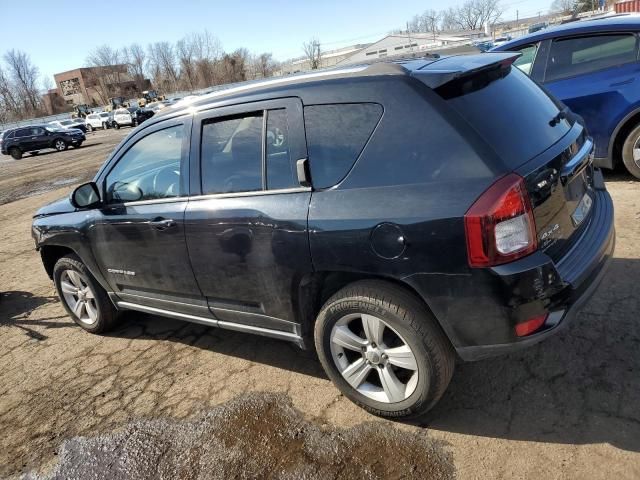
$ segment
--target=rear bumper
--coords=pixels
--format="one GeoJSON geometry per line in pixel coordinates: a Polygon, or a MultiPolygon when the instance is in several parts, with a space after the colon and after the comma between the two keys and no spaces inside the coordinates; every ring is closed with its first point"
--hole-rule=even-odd
{"type": "Polygon", "coordinates": [[[504,337],[510,333],[511,338],[504,342],[457,346],[456,351],[463,360],[471,361],[506,353],[528,347],[549,337],[568,324],[593,293],[602,279],[611,260],[615,245],[614,210],[611,198],[606,190],[597,190],[590,223],[574,246],[559,262],[555,263],[543,253],[539,252],[516,262],[492,269],[495,279],[508,298],[502,328],[497,329],[497,335],[504,337]],[[521,338],[514,335],[514,328],[519,319],[524,320],[546,312],[550,314],[539,332],[521,338]]]}

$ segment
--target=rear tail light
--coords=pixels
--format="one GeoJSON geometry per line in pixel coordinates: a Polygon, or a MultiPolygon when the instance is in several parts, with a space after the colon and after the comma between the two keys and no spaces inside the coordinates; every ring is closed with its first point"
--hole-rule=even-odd
{"type": "Polygon", "coordinates": [[[535,224],[532,208],[523,178],[516,174],[512,173],[498,180],[481,195],[469,209],[464,216],[469,266],[474,267],[486,267],[506,263],[530,254],[537,249],[537,242],[535,224]]]}
{"type": "Polygon", "coordinates": [[[519,337],[527,336],[536,331],[543,326],[549,314],[546,313],[530,319],[524,322],[516,324],[515,328],[516,334],[519,337]]]}

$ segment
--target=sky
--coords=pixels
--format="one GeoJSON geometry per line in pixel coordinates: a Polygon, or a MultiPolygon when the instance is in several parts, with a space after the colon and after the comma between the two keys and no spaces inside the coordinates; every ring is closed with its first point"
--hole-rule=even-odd
{"type": "MultiPolygon", "coordinates": [[[[4,22],[0,31],[0,55],[13,48],[25,51],[44,76],[84,66],[89,52],[99,45],[108,44],[114,48],[120,48],[136,42],[144,46],[157,41],[175,42],[189,33],[207,30],[219,38],[226,52],[243,47],[254,53],[271,52],[277,60],[284,60],[302,55],[302,43],[313,37],[319,38],[323,51],[348,45],[375,41],[393,29],[402,28],[413,15],[430,8],[442,9],[459,4],[464,0],[406,0],[399,2],[388,0],[349,1],[331,0],[237,0],[233,1],[175,0],[136,1],[110,0],[106,2],[89,2],[59,0],[35,2],[27,11],[21,2],[2,1],[2,18],[24,19],[17,22],[4,22]]],[[[551,0],[502,0],[504,21],[548,12],[551,0]]]]}

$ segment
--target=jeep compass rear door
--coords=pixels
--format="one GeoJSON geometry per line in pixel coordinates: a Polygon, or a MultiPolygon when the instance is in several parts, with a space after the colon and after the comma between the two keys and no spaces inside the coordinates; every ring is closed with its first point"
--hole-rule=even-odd
{"type": "Polygon", "coordinates": [[[278,331],[277,335],[299,335],[298,326],[294,323],[296,308],[292,299],[303,275],[312,271],[307,228],[307,215],[311,192],[310,188],[301,187],[296,174],[296,161],[307,156],[300,99],[287,98],[207,110],[195,116],[191,144],[192,173],[191,189],[198,188],[201,194],[190,197],[185,218],[185,227],[188,251],[197,281],[213,313],[223,327],[243,330],[278,331]]]}

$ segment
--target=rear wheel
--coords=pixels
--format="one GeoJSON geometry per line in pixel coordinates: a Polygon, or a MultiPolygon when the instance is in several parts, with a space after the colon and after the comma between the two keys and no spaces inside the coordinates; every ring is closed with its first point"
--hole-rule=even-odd
{"type": "Polygon", "coordinates": [[[88,132],[93,132],[94,129],[92,125],[90,124],[88,124],[87,127],[88,132]]]}
{"type": "Polygon", "coordinates": [[[68,147],[66,142],[62,139],[56,139],[53,144],[55,150],[60,151],[58,152],[66,150],[68,147]]]}
{"type": "Polygon", "coordinates": [[[22,158],[22,152],[19,148],[15,147],[14,147],[10,149],[9,152],[12,158],[17,160],[22,158]]]}
{"type": "Polygon", "coordinates": [[[640,179],[640,123],[631,131],[625,140],[622,149],[622,158],[626,168],[632,175],[639,179],[640,179]]]}
{"type": "Polygon", "coordinates": [[[449,383],[453,372],[455,356],[453,349],[433,317],[420,300],[402,288],[380,281],[361,281],[345,287],[326,302],[317,319],[315,330],[315,343],[319,358],[327,374],[345,396],[373,414],[386,417],[419,418],[428,412],[441,397],[449,383]]]}
{"type": "Polygon", "coordinates": [[[115,129],[120,129],[120,125],[116,122],[114,125],[115,129]]]}
{"type": "Polygon", "coordinates": [[[117,311],[105,291],[96,281],[82,261],[75,255],[71,254],[60,258],[54,266],[53,275],[54,281],[58,294],[65,309],[74,321],[84,329],[92,333],[100,333],[105,332],[113,326],[117,318],[117,311]]]}

